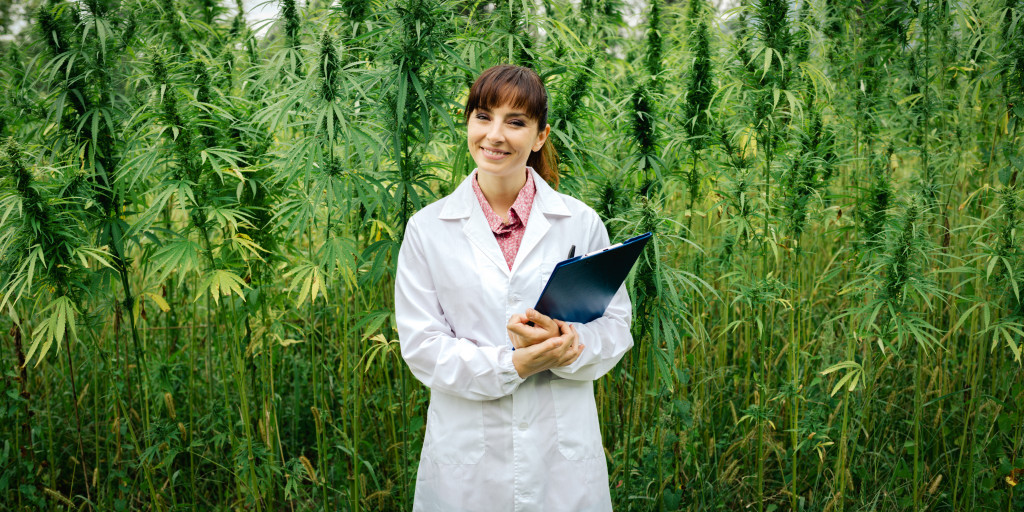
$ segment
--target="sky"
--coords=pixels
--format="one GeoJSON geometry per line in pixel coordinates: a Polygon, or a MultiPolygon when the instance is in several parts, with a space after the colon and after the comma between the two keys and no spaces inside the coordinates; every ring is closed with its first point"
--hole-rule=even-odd
{"type": "MultiPolygon", "coordinates": [[[[246,12],[246,18],[250,27],[254,28],[259,35],[263,33],[272,25],[269,21],[278,16],[280,9],[280,0],[243,0],[243,7],[246,12]]],[[[627,6],[624,15],[625,21],[631,26],[635,26],[644,21],[643,15],[646,5],[646,0],[626,0],[627,6]]],[[[721,12],[729,9],[736,4],[736,0],[711,0],[721,12]]],[[[232,17],[236,11],[234,0],[222,0],[222,5],[226,5],[232,17]]],[[[17,22],[11,27],[13,33],[18,33],[28,25],[23,20],[17,22]]],[[[12,34],[0,35],[0,40],[13,38],[12,34]]],[[[306,3],[302,0],[296,2],[301,6],[306,3]]]]}
{"type": "MultiPolygon", "coordinates": [[[[246,18],[251,27],[258,23],[278,16],[280,5],[280,0],[243,0],[243,5],[246,10],[246,18]]],[[[644,21],[643,13],[646,9],[646,0],[626,0],[627,7],[625,8],[624,19],[631,26],[635,26],[644,21]]],[[[739,2],[735,0],[710,0],[721,13],[734,7],[739,2]]],[[[231,7],[231,13],[235,12],[233,1],[231,7]]],[[[304,5],[303,0],[296,0],[300,5],[304,5]]],[[[269,23],[262,26],[265,31],[269,23]]]]}
{"type": "MultiPolygon", "coordinates": [[[[262,23],[279,15],[280,6],[280,0],[243,0],[243,7],[246,11],[245,17],[250,27],[258,29],[257,33],[262,34],[269,28],[270,23],[262,23]]],[[[230,11],[232,15],[237,11],[234,6],[234,2],[230,2],[230,11]]],[[[296,3],[302,4],[301,0],[296,3]]]]}

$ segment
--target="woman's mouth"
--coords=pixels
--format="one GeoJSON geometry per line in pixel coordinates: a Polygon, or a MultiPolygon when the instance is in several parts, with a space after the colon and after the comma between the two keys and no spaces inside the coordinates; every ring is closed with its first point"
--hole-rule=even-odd
{"type": "Polygon", "coordinates": [[[508,153],[495,150],[484,147],[480,147],[484,156],[490,159],[494,159],[495,160],[500,159],[509,154],[508,153]]]}

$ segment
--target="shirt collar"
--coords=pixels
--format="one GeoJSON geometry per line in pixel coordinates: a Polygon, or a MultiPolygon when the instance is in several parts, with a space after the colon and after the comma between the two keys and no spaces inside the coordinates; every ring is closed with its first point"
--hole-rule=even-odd
{"type": "MultiPolygon", "coordinates": [[[[464,179],[456,189],[444,200],[444,204],[438,214],[438,219],[449,220],[469,218],[474,210],[479,211],[478,202],[473,191],[472,182],[475,178],[476,169],[464,179]]],[[[572,216],[571,212],[560,194],[551,188],[531,167],[527,167],[533,177],[535,189],[535,198],[534,205],[538,210],[546,215],[565,216],[572,216]]]]}
{"type": "Polygon", "coordinates": [[[483,211],[488,224],[492,232],[499,234],[527,224],[536,192],[532,170],[527,168],[527,179],[507,213],[509,220],[506,224],[502,219],[492,208],[484,196],[476,179],[476,173],[472,177],[472,185],[474,193],[483,211]]]}

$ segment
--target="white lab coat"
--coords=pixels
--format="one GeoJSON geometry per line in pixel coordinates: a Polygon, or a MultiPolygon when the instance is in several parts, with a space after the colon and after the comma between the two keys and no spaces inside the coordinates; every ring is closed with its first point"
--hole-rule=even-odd
{"type": "Polygon", "coordinates": [[[399,255],[395,294],[397,322],[402,355],[414,376],[432,390],[415,492],[413,511],[450,512],[611,511],[606,465],[593,390],[593,381],[608,372],[633,344],[630,332],[631,306],[624,286],[618,290],[604,316],[586,324],[574,324],[584,351],[573,364],[520,379],[512,362],[512,347],[505,328],[509,317],[534,305],[555,264],[566,257],[573,244],[578,255],[610,245],[606,229],[596,213],[580,201],[552,190],[530,167],[537,190],[521,245],[510,271],[471,187],[472,174],[450,195],[422,209],[410,219],[399,255]]]}

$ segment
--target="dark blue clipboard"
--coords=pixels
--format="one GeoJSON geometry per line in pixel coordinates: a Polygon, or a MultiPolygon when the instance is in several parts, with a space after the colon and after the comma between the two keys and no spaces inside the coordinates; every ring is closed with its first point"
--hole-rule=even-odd
{"type": "Polygon", "coordinates": [[[557,264],[548,280],[534,309],[547,316],[568,322],[587,323],[602,316],[616,292],[625,280],[652,235],[648,232],[601,250],[564,260],[557,264]]]}

